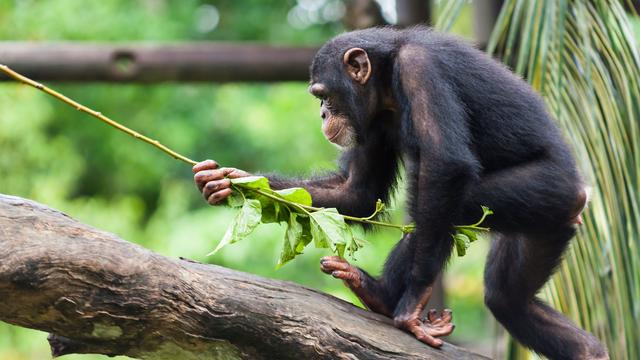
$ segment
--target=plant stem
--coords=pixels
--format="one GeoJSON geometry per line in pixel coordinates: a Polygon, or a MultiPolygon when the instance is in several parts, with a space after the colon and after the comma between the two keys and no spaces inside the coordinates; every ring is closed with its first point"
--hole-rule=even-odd
{"type": "MultiPolygon", "coordinates": [[[[290,201],[279,197],[259,189],[249,188],[244,188],[252,191],[281,203],[295,207],[303,211],[304,213],[309,214],[310,212],[314,212],[323,210],[326,208],[320,208],[301,204],[290,201]]],[[[411,224],[407,225],[396,224],[379,221],[371,220],[371,217],[361,218],[340,214],[344,219],[357,222],[370,224],[378,226],[396,228],[401,230],[405,232],[409,231],[415,227],[411,224]]]]}
{"type": "Polygon", "coordinates": [[[454,228],[457,229],[465,229],[479,231],[490,231],[490,228],[484,227],[480,227],[476,225],[455,225],[454,228]]]}

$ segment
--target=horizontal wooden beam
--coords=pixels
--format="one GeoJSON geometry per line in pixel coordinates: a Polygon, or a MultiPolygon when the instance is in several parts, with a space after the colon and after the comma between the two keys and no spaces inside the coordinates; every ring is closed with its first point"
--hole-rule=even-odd
{"type": "MultiPolygon", "coordinates": [[[[242,43],[222,43],[200,42],[173,44],[128,43],[124,44],[103,43],[0,42],[0,62],[31,78],[41,81],[114,82],[136,82],[147,83],[172,81],[189,82],[263,82],[286,81],[307,81],[310,63],[318,48],[306,47],[287,47],[242,43]]],[[[0,81],[9,80],[6,76],[0,74],[0,81]]]]}

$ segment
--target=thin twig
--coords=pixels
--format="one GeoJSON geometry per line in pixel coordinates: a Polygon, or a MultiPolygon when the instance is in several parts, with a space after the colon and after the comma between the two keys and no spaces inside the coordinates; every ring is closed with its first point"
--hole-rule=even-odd
{"type": "Polygon", "coordinates": [[[103,122],[136,138],[152,145],[176,159],[195,166],[197,162],[186,157],[170,149],[156,140],[147,137],[113,120],[108,117],[77,102],[56,91],[49,88],[44,85],[26,77],[14,71],[7,66],[0,63],[0,69],[9,76],[23,83],[31,86],[48,94],[69,105],[98,119],[103,122]]]}

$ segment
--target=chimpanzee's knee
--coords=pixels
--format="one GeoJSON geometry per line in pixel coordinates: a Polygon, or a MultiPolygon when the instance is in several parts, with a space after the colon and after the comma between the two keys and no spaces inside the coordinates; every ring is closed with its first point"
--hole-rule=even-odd
{"type": "Polygon", "coordinates": [[[513,306],[502,292],[486,287],[485,292],[484,301],[486,305],[493,314],[496,319],[501,323],[505,321],[510,318],[513,312],[513,306]]]}

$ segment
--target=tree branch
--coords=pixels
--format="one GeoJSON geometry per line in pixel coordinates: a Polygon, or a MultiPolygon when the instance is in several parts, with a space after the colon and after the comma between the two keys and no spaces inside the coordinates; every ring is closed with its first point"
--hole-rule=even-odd
{"type": "Polygon", "coordinates": [[[49,339],[54,356],[72,353],[94,353],[155,359],[474,359],[484,358],[448,344],[440,350],[432,349],[393,327],[388,319],[322,293],[288,282],[271,280],[212,265],[205,265],[185,260],[172,260],[78,222],[59,212],[25,199],[0,194],[0,320],[17,325],[51,332],[49,339]]]}

